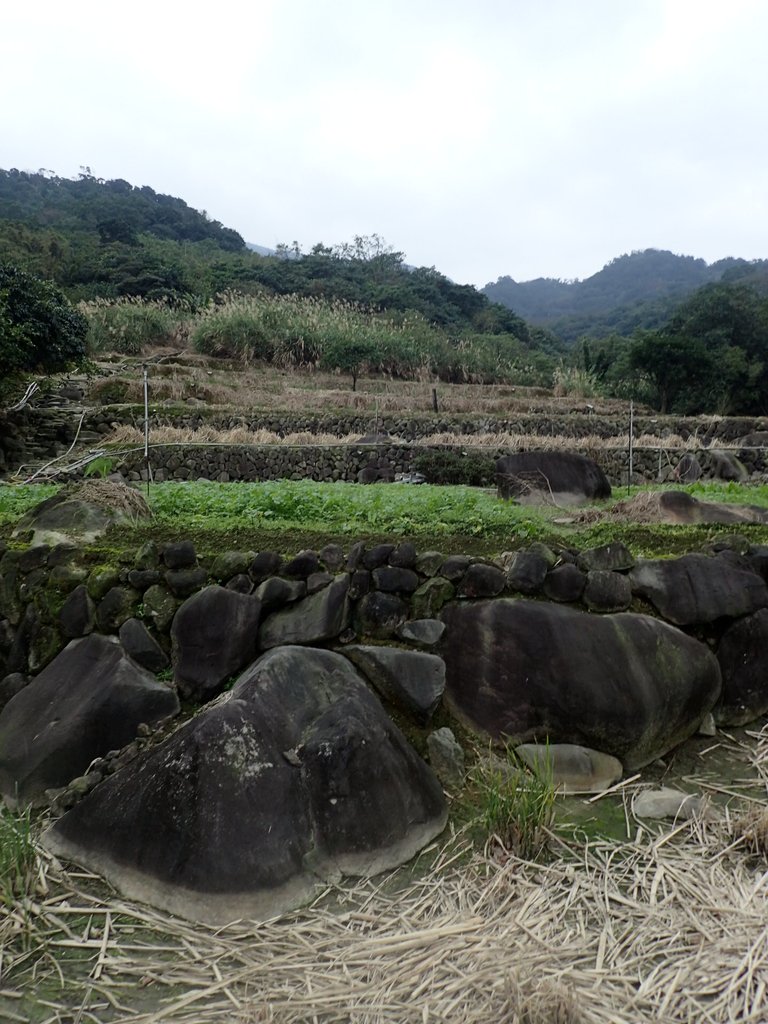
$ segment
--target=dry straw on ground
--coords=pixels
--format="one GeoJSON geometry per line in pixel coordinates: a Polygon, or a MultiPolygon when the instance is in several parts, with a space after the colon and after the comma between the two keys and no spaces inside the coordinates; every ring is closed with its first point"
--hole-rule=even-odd
{"type": "Polygon", "coordinates": [[[134,517],[144,517],[151,516],[151,510],[145,498],[138,490],[122,483],[104,480],[93,479],[84,481],[76,486],[71,493],[70,497],[95,505],[106,510],[116,511],[134,517]]]}
{"type": "MultiPolygon", "coordinates": [[[[410,443],[417,446],[446,446],[489,450],[524,451],[532,450],[594,452],[604,449],[627,449],[628,443],[627,435],[604,438],[594,435],[583,437],[571,437],[562,435],[497,433],[489,432],[470,434],[441,432],[422,437],[410,443]]],[[[357,444],[361,435],[350,433],[341,436],[329,433],[294,432],[282,435],[266,429],[253,430],[243,427],[224,429],[201,425],[198,429],[161,426],[151,428],[150,436],[153,444],[185,444],[290,445],[318,445],[357,444]]],[[[697,446],[693,438],[685,440],[678,436],[663,438],[645,435],[635,443],[635,448],[674,449],[694,450],[697,446]]],[[[123,424],[104,437],[105,444],[136,445],[143,443],[143,430],[123,424]]],[[[391,436],[391,443],[405,443],[402,438],[391,436]]]]}
{"type": "MultiPolygon", "coordinates": [[[[640,1022],[764,1022],[768,1017],[768,876],[764,860],[756,860],[726,821],[685,823],[659,833],[631,822],[627,841],[562,842],[553,838],[553,858],[547,863],[527,863],[505,853],[464,855],[459,844],[442,850],[425,876],[396,891],[391,880],[328,892],[316,906],[271,923],[212,929],[194,926],[116,899],[95,897],[91,879],[46,860],[41,867],[42,892],[32,903],[6,914],[0,926],[3,977],[0,1006],[20,1006],[13,996],[35,983],[47,1021],[120,1021],[132,1024],[204,1024],[274,1022],[278,1024],[374,1024],[439,1022],[467,1024],[633,1024],[640,1022]]],[[[759,733],[757,764],[764,790],[768,771],[768,737],[759,733]]]]}

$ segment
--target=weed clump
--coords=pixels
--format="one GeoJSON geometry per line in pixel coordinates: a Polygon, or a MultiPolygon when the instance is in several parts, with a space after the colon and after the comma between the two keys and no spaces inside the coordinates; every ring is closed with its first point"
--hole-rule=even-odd
{"type": "Polygon", "coordinates": [[[556,793],[551,762],[547,756],[533,768],[526,767],[508,742],[500,755],[490,751],[479,759],[473,773],[473,780],[478,791],[480,823],[490,842],[524,859],[533,859],[541,853],[546,844],[547,830],[552,821],[556,793]]]}
{"type": "Polygon", "coordinates": [[[30,893],[33,887],[37,869],[37,855],[32,837],[31,814],[29,808],[19,814],[12,813],[2,807],[0,811],[0,904],[7,907],[30,893]]]}

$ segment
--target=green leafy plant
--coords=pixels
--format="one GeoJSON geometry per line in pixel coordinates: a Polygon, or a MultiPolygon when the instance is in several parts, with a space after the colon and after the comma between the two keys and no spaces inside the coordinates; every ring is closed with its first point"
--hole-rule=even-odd
{"type": "Polygon", "coordinates": [[[546,830],[551,823],[556,795],[551,762],[548,755],[532,769],[524,765],[508,742],[501,753],[490,750],[481,756],[473,772],[473,781],[477,789],[479,802],[478,818],[489,840],[525,859],[535,858],[544,848],[546,841],[546,830]]]}
{"type": "Polygon", "coordinates": [[[0,809],[0,903],[7,907],[31,892],[34,886],[37,864],[37,855],[32,837],[31,812],[27,809],[19,814],[15,814],[5,809],[0,809]]]}
{"type": "Polygon", "coordinates": [[[101,479],[106,478],[112,471],[114,467],[114,459],[106,456],[101,456],[91,461],[84,469],[82,474],[86,477],[95,477],[101,479]]]}

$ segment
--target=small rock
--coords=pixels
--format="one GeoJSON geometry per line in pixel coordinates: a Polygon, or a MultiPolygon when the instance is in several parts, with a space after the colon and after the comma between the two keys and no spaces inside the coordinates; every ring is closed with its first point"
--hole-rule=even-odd
{"type": "Polygon", "coordinates": [[[458,789],[463,785],[465,777],[465,767],[464,752],[458,743],[452,730],[446,726],[432,732],[427,738],[427,745],[429,760],[433,770],[442,784],[449,789],[458,789]]]}

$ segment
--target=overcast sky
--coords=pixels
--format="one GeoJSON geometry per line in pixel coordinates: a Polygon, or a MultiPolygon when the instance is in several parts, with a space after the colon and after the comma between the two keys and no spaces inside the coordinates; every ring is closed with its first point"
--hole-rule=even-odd
{"type": "Polygon", "coordinates": [[[213,2],[37,0],[29,4],[4,4],[0,37],[0,166],[75,176],[84,165],[100,178],[121,178],[177,196],[262,246],[297,240],[304,248],[377,232],[412,264],[434,266],[455,280],[481,285],[507,274],[520,281],[536,277],[585,278],[622,253],[651,246],[714,260],[728,255],[768,258],[768,3],[764,0],[378,0],[220,0],[213,2]]]}

